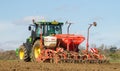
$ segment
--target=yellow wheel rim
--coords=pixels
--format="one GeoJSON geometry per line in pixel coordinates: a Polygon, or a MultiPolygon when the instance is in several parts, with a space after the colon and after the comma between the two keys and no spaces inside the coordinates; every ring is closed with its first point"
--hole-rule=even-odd
{"type": "Polygon", "coordinates": [[[34,53],[35,58],[39,58],[37,57],[39,56],[41,51],[40,48],[41,47],[35,47],[34,52],[34,53]]]}
{"type": "Polygon", "coordinates": [[[19,54],[20,59],[22,60],[24,57],[24,53],[23,49],[20,49],[19,54]]]}

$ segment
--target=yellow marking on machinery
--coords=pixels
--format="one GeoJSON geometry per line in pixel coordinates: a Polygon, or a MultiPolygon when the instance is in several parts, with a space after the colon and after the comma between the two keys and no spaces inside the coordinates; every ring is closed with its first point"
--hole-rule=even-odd
{"type": "Polygon", "coordinates": [[[51,24],[58,24],[58,22],[54,20],[51,24]]]}
{"type": "Polygon", "coordinates": [[[19,56],[21,60],[24,58],[24,52],[22,48],[19,52],[19,56]]]}
{"type": "Polygon", "coordinates": [[[41,47],[35,47],[34,52],[34,53],[35,58],[39,58],[37,57],[39,56],[41,51],[40,48],[41,47]]]}

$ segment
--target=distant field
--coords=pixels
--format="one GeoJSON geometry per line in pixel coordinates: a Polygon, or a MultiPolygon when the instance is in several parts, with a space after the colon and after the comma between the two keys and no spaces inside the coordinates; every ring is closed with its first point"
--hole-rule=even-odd
{"type": "Polygon", "coordinates": [[[74,64],[70,63],[58,64],[45,63],[41,63],[29,62],[21,62],[13,60],[6,61],[0,60],[0,71],[120,71],[120,63],[116,63],[104,64],[74,64]]]}
{"type": "Polygon", "coordinates": [[[120,63],[120,62],[119,58],[118,60],[109,60],[111,64],[112,63],[120,63]]]}

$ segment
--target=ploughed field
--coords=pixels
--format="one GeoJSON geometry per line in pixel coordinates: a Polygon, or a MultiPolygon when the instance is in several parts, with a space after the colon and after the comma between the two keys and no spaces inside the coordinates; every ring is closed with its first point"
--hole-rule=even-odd
{"type": "Polygon", "coordinates": [[[1,60],[0,63],[0,71],[120,71],[120,63],[116,63],[104,64],[80,64],[66,63],[59,64],[49,63],[44,63],[30,62],[15,61],[9,61],[1,60]]]}

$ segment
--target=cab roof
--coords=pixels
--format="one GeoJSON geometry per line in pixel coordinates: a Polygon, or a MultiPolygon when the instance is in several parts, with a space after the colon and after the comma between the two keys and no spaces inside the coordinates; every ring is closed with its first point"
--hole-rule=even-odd
{"type": "Polygon", "coordinates": [[[42,21],[40,22],[34,22],[34,24],[38,24],[45,25],[43,24],[50,25],[63,25],[63,22],[52,21],[50,22],[42,21]]]}

